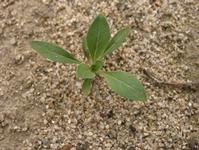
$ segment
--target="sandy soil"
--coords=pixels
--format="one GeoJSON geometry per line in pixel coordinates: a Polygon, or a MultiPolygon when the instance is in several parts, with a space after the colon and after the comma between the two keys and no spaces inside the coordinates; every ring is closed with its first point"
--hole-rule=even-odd
{"type": "Polygon", "coordinates": [[[61,148],[60,150],[154,150],[199,150],[199,103],[197,90],[186,89],[163,85],[157,85],[142,72],[144,68],[150,69],[158,77],[165,81],[173,82],[185,82],[189,80],[197,80],[199,76],[199,44],[199,4],[197,0],[170,0],[166,1],[158,0],[115,0],[111,1],[97,0],[2,0],[0,4],[0,150],[55,150],[61,148]],[[128,101],[120,97],[110,90],[102,79],[97,80],[89,97],[84,97],[81,92],[82,81],[76,79],[75,72],[76,66],[50,62],[37,55],[30,47],[28,42],[33,39],[45,40],[56,43],[70,51],[80,60],[85,61],[81,47],[81,39],[87,30],[90,22],[100,11],[106,15],[114,33],[124,26],[130,26],[132,31],[125,44],[106,59],[105,70],[124,70],[138,75],[139,79],[143,82],[149,99],[146,103],[128,101]]]}

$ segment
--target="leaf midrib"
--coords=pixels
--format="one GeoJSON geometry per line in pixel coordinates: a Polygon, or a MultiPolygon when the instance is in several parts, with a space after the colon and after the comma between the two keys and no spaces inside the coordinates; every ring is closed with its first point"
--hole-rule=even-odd
{"type": "Polygon", "coordinates": [[[125,82],[122,82],[122,80],[120,80],[109,74],[105,74],[107,75],[122,83],[125,84],[132,89],[133,89],[130,85],[125,82]]]}
{"type": "Polygon", "coordinates": [[[99,39],[100,35],[99,28],[99,23],[97,23],[97,32],[98,30],[97,35],[97,41],[95,47],[94,55],[93,58],[95,62],[96,57],[95,59],[97,50],[99,43],[99,39]]]}
{"type": "Polygon", "coordinates": [[[105,74],[120,82],[126,85],[128,86],[126,87],[128,87],[134,91],[135,91],[130,85],[125,82],[122,82],[122,80],[120,80],[109,74],[105,74]]]}
{"type": "MultiPolygon", "coordinates": [[[[55,55],[55,58],[57,56],[62,57],[67,60],[67,59],[71,61],[72,62],[79,64],[80,62],[75,59],[69,58],[68,58],[65,56],[59,54],[55,52],[49,51],[47,52],[50,53],[54,55],[55,55]]],[[[47,58],[48,58],[48,57],[47,56],[47,58]]]]}
{"type": "MultiPolygon", "coordinates": [[[[59,55],[59,56],[67,57],[74,60],[75,59],[76,60],[72,55],[63,49],[59,47],[56,47],[61,50],[62,50],[64,50],[62,51],[66,53],[62,55],[61,53],[63,52],[60,51],[59,53],[57,49],[57,52],[55,52],[51,50],[49,50],[49,52],[54,53],[59,55]],[[65,56],[65,55],[66,55],[67,56],[65,56]]],[[[45,50],[50,49],[51,49],[51,47],[47,45],[43,46],[47,49],[45,50]]],[[[55,44],[54,46],[56,46],[55,44]]]]}
{"type": "MultiPolygon", "coordinates": [[[[126,31],[117,39],[119,40],[113,40],[114,36],[111,41],[112,42],[113,42],[110,47],[106,50],[105,54],[109,53],[110,49],[113,49],[111,48],[118,44],[117,41],[122,39],[123,35],[127,32],[126,31]]],[[[117,34],[116,32],[116,34],[115,37],[117,34]]]]}
{"type": "MultiPolygon", "coordinates": [[[[112,46],[113,48],[116,44],[117,45],[117,43],[115,43],[115,41],[113,41],[114,43],[112,43],[110,47],[106,50],[105,54],[109,53],[110,49],[112,49],[112,46]]],[[[111,41],[111,42],[112,42],[112,41],[111,41]]]]}

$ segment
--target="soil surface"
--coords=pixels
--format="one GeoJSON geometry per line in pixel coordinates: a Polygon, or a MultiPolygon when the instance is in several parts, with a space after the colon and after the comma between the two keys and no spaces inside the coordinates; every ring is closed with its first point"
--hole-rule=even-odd
{"type": "Polygon", "coordinates": [[[199,150],[199,103],[197,90],[175,87],[163,84],[157,85],[143,73],[143,69],[149,69],[161,80],[173,83],[199,80],[199,2],[195,0],[114,0],[110,1],[100,0],[1,0],[0,5],[0,150],[101,150],[199,150]],[[51,62],[42,58],[30,48],[29,41],[33,39],[44,40],[58,44],[72,53],[79,59],[85,62],[81,46],[81,40],[94,17],[101,12],[105,14],[110,25],[113,34],[126,25],[131,28],[131,33],[123,45],[106,58],[106,64],[103,70],[123,70],[137,75],[144,85],[148,96],[148,102],[129,101],[120,97],[109,89],[102,78],[97,79],[90,95],[86,97],[82,96],[81,87],[82,81],[77,79],[75,74],[76,66],[51,62]]]}

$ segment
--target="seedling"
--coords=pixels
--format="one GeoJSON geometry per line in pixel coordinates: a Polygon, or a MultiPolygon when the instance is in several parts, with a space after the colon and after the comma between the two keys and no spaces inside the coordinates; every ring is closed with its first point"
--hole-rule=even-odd
{"type": "Polygon", "coordinates": [[[104,57],[109,54],[110,54],[121,45],[124,40],[128,35],[130,30],[129,28],[125,28],[116,33],[116,35],[111,38],[110,29],[105,17],[102,15],[98,15],[94,20],[89,29],[87,35],[83,37],[82,44],[83,51],[85,56],[88,60],[89,64],[82,63],[73,56],[72,54],[56,45],[43,41],[31,41],[30,45],[34,49],[41,55],[49,60],[64,63],[77,64],[77,77],[83,79],[83,83],[82,88],[84,94],[87,95],[89,94],[92,86],[92,82],[97,75],[104,77],[109,87],[118,94],[123,97],[132,100],[136,100],[145,101],[146,97],[144,89],[141,83],[137,80],[135,76],[123,71],[111,71],[107,72],[101,70],[103,66],[104,57]]]}

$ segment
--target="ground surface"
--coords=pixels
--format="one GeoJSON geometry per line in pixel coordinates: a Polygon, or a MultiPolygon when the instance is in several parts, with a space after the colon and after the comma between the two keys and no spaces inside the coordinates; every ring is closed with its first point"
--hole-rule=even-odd
{"type": "Polygon", "coordinates": [[[0,150],[55,150],[65,145],[65,150],[73,149],[82,150],[167,150],[180,150],[185,149],[198,150],[199,134],[199,104],[197,91],[182,89],[164,85],[160,86],[154,84],[142,71],[145,68],[149,69],[164,81],[177,82],[182,82],[190,80],[197,80],[199,76],[199,52],[198,48],[199,38],[199,4],[197,0],[171,0],[167,1],[157,0],[115,0],[111,1],[97,0],[2,0],[0,4],[0,150]],[[112,70],[121,69],[138,75],[139,79],[143,82],[149,99],[146,103],[125,101],[110,90],[102,79],[97,80],[89,97],[83,97],[81,93],[81,80],[77,80],[75,76],[75,66],[53,63],[42,58],[33,51],[27,43],[32,39],[37,39],[51,41],[69,50],[78,58],[84,61],[81,45],[81,38],[87,30],[90,22],[99,12],[103,12],[107,17],[113,33],[124,26],[130,26],[132,31],[125,44],[106,59],[105,70],[112,70]]]}

